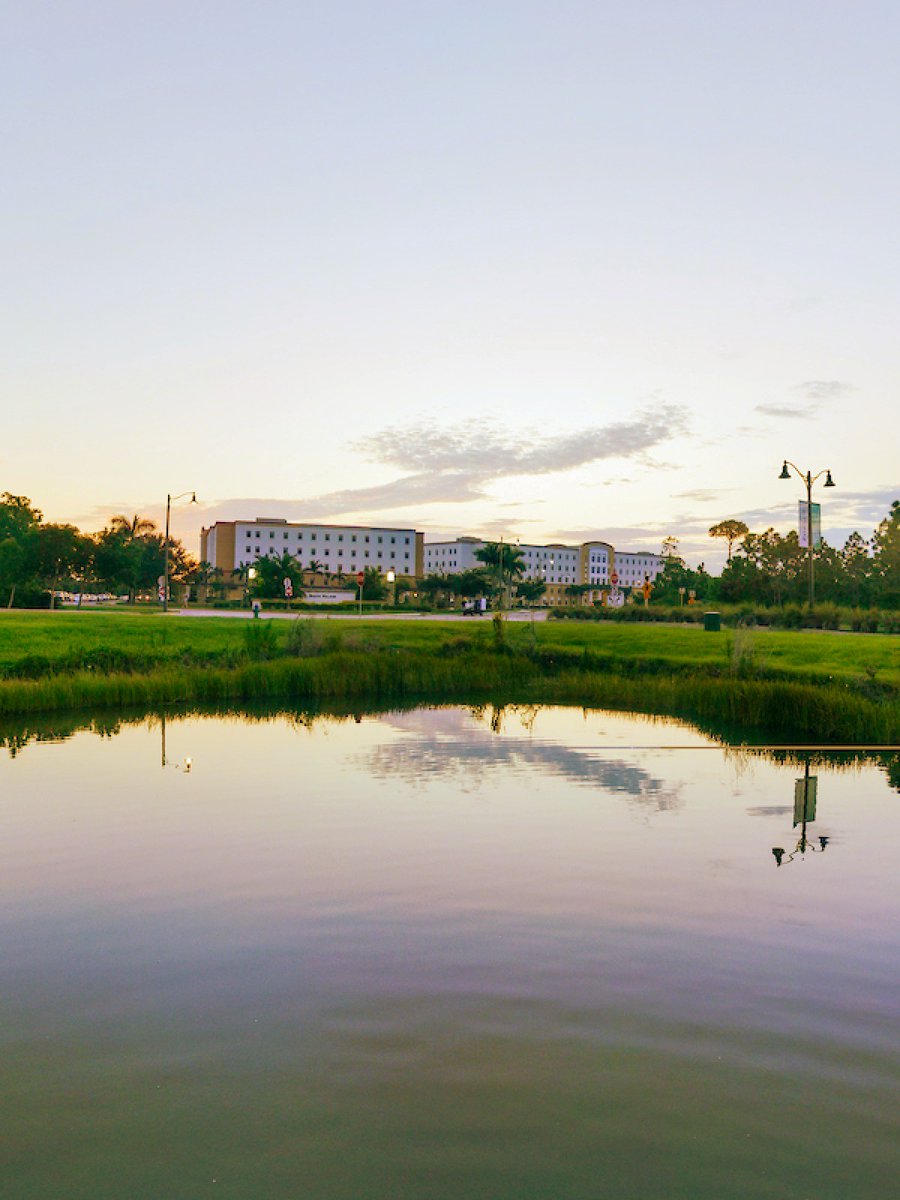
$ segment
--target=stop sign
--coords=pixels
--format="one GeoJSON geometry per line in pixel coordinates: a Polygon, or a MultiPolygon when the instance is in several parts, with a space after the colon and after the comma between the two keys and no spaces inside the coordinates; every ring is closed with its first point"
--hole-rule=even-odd
{"type": "Polygon", "coordinates": [[[361,571],[357,573],[356,579],[359,586],[363,585],[365,577],[363,572],[361,571]]]}
{"type": "Polygon", "coordinates": [[[610,582],[614,585],[618,583],[618,574],[614,571],[610,576],[610,582]]]}

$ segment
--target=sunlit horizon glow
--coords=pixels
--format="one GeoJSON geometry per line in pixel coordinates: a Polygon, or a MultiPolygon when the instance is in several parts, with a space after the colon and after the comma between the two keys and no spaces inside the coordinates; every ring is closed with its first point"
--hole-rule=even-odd
{"type": "Polygon", "coordinates": [[[95,531],[118,511],[164,520],[165,495],[196,488],[199,506],[173,509],[173,533],[197,554],[199,525],[240,516],[417,527],[430,538],[463,534],[573,543],[600,536],[625,549],[656,549],[673,534],[690,562],[718,566],[725,552],[706,532],[726,516],[785,531],[795,526],[800,485],[777,481],[782,459],[833,471],[836,485],[822,500],[824,537],[839,546],[854,528],[868,536],[900,493],[897,463],[898,280],[892,254],[900,181],[889,147],[899,141],[900,95],[895,60],[900,11],[880,0],[743,5],[591,2],[458,4],[444,10],[414,3],[309,5],[276,1],[123,6],[100,1],[21,7],[4,15],[8,133],[0,242],[4,255],[1,489],[29,496],[47,517],[95,531]]]}

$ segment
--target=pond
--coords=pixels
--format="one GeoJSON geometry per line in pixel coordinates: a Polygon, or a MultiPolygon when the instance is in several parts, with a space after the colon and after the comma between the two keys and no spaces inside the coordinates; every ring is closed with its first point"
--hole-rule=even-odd
{"type": "Polygon", "coordinates": [[[897,869],[900,829],[896,760],[729,750],[684,724],[574,709],[444,707],[346,718],[279,715],[147,718],[104,737],[85,730],[33,742],[20,735],[1,756],[3,894],[0,946],[4,1195],[39,1200],[95,1200],[505,1198],[876,1198],[890,1194],[898,1171],[900,939],[897,869]]]}

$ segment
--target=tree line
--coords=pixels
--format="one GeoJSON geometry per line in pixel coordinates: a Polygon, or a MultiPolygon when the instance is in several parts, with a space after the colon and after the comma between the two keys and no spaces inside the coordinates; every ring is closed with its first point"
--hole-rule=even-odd
{"type": "MultiPolygon", "coordinates": [[[[27,497],[0,493],[0,604],[25,607],[46,605],[56,591],[124,593],[132,604],[142,593],[155,596],[164,567],[165,539],[152,520],[117,513],[98,534],[84,534],[73,525],[48,522],[27,497]]],[[[805,602],[807,553],[794,530],[783,536],[771,528],[754,534],[742,521],[727,520],[710,527],[709,536],[727,541],[729,558],[719,576],[688,567],[679,553],[677,538],[669,537],[663,542],[664,569],[653,584],[652,603],[678,605],[693,593],[696,601],[777,606],[805,602]]],[[[868,539],[854,531],[840,549],[823,542],[815,551],[816,598],[820,602],[859,607],[900,608],[900,501],[896,501],[868,539]]],[[[522,603],[538,603],[547,589],[543,579],[524,579],[525,559],[518,546],[489,542],[475,552],[481,566],[452,575],[432,574],[415,584],[415,590],[437,603],[457,598],[495,597],[508,605],[514,594],[522,603]]],[[[170,581],[209,586],[243,583],[251,594],[266,597],[284,596],[284,578],[290,578],[296,590],[314,583],[356,586],[356,578],[328,572],[315,560],[304,566],[289,556],[262,558],[254,562],[255,576],[251,580],[247,567],[236,570],[227,581],[208,563],[197,563],[178,540],[170,538],[170,581]]],[[[363,588],[364,600],[384,600],[390,589],[376,568],[367,568],[363,588]]],[[[573,602],[598,589],[588,584],[571,584],[566,590],[573,602]]],[[[414,588],[407,579],[396,580],[392,599],[414,588]]]]}
{"type": "MultiPolygon", "coordinates": [[[[804,603],[807,598],[808,549],[801,545],[796,530],[783,535],[770,528],[761,533],[752,533],[743,521],[727,520],[710,527],[709,537],[727,540],[729,555],[720,576],[710,576],[702,566],[696,571],[688,567],[678,553],[676,539],[667,539],[669,546],[664,545],[665,566],[653,589],[653,603],[679,604],[685,593],[694,592],[698,600],[773,606],[804,603]]],[[[900,501],[894,501],[888,514],[868,538],[854,531],[840,549],[823,541],[814,551],[816,602],[854,607],[900,609],[900,501]]]]}
{"type": "MultiPolygon", "coordinates": [[[[663,569],[652,585],[652,604],[679,605],[695,601],[774,606],[803,603],[807,597],[808,550],[800,544],[796,531],[781,535],[772,528],[755,534],[741,521],[729,519],[710,527],[710,537],[727,541],[728,558],[720,576],[712,576],[703,565],[692,570],[680,555],[678,538],[666,537],[662,544],[663,569]]],[[[900,501],[896,501],[869,539],[854,531],[840,550],[824,542],[815,550],[816,601],[854,607],[900,608],[900,501]]],[[[539,602],[547,588],[542,579],[524,579],[525,560],[518,546],[489,542],[475,553],[484,566],[456,574],[432,574],[419,581],[418,590],[439,603],[453,597],[502,596],[507,603],[513,594],[526,605],[539,602]]],[[[581,583],[568,585],[564,592],[572,603],[584,602],[601,591],[596,585],[581,583]]],[[[626,596],[636,589],[621,586],[626,596]]]]}
{"type": "MultiPolygon", "coordinates": [[[[165,539],[153,522],[138,515],[113,515],[103,530],[95,534],[85,534],[72,524],[45,522],[41,511],[26,497],[5,492],[0,495],[0,602],[9,607],[51,606],[56,592],[125,594],[132,604],[141,593],[157,594],[158,582],[164,571],[165,539]]],[[[169,539],[169,574],[172,581],[189,583],[196,578],[198,565],[177,539],[169,539]]]]}

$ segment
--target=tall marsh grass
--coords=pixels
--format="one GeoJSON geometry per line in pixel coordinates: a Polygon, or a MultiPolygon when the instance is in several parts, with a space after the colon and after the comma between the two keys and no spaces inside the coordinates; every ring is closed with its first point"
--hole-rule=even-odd
{"type": "Polygon", "coordinates": [[[10,679],[0,685],[0,715],[71,710],[285,701],[468,702],[485,699],[503,702],[565,703],[672,716],[739,729],[827,742],[886,745],[900,743],[900,705],[895,695],[874,695],[846,683],[816,683],[754,677],[743,650],[731,659],[735,669],[714,674],[685,670],[674,672],[655,662],[634,664],[630,671],[612,669],[589,654],[542,653],[528,654],[478,647],[444,654],[394,650],[380,652],[336,646],[316,655],[304,643],[290,656],[242,662],[232,666],[164,666],[144,673],[80,671],[37,679],[10,679]]]}

